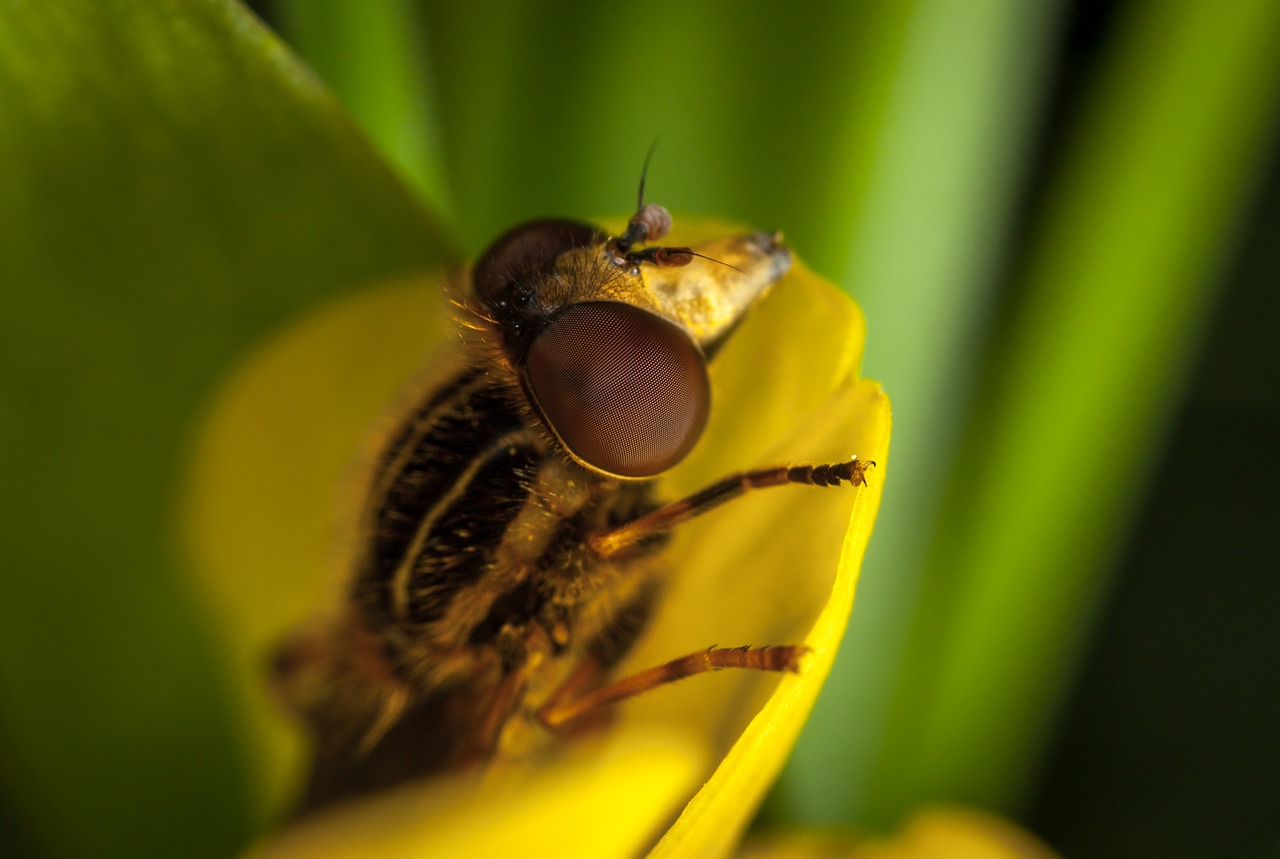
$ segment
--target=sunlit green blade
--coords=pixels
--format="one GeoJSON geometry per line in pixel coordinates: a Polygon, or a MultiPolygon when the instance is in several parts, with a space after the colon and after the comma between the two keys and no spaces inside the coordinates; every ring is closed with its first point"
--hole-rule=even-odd
{"type": "Polygon", "coordinates": [[[372,3],[355,0],[287,0],[281,3],[284,34],[306,62],[319,74],[391,161],[428,201],[444,212],[450,211],[449,192],[431,82],[429,59],[411,0],[382,0],[372,3]]]}
{"type": "Polygon", "coordinates": [[[0,792],[23,804],[24,821],[52,853],[80,856],[223,856],[250,833],[251,812],[234,713],[186,580],[174,535],[176,485],[203,400],[247,347],[302,306],[373,277],[430,267],[445,256],[437,229],[349,123],[332,98],[235,4],[218,0],[135,3],[128,0],[66,0],[56,3],[0,2],[0,431],[3,455],[4,572],[0,582],[0,792]]]}
{"type": "MultiPolygon", "coordinates": [[[[1105,568],[1155,449],[1154,442],[1179,391],[1235,236],[1242,204],[1249,201],[1274,130],[1280,98],[1280,4],[1262,0],[1217,5],[1151,0],[1125,7],[1059,172],[1029,262],[1026,299],[996,360],[995,379],[983,398],[969,443],[960,457],[907,659],[913,673],[905,674],[871,791],[875,819],[886,820],[929,798],[967,799],[1011,809],[1027,784],[1055,707],[1062,699],[1090,609],[1105,586],[1105,568]]],[[[1212,451],[1188,452],[1188,492],[1198,480],[1212,480],[1212,451]]]]}
{"type": "Polygon", "coordinates": [[[885,717],[895,678],[903,671],[902,650],[931,536],[936,530],[942,483],[962,432],[980,339],[991,307],[991,292],[1041,90],[1057,4],[1011,1],[963,5],[943,0],[917,2],[892,69],[895,81],[874,146],[862,146],[869,163],[844,166],[840,188],[862,201],[841,260],[846,283],[867,308],[869,331],[864,371],[894,393],[894,471],[885,496],[886,510],[870,548],[854,616],[839,660],[784,779],[781,795],[789,819],[829,823],[847,821],[865,801],[867,771],[886,728],[885,717]]]}

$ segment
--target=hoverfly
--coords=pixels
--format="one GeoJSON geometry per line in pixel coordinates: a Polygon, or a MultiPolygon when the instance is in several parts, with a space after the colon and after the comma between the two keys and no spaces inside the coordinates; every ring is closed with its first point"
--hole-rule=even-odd
{"type": "Polygon", "coordinates": [[[753,489],[787,485],[862,485],[871,461],[761,468],[731,474],[686,497],[663,502],[655,493],[656,478],[683,460],[701,436],[712,404],[707,365],[753,306],[791,266],[793,256],[775,233],[756,232],[722,238],[694,248],[661,246],[672,220],[663,207],[643,203],[643,180],[637,211],[619,236],[579,221],[544,219],[517,226],[495,240],[472,267],[458,318],[467,347],[459,368],[416,398],[378,451],[367,487],[343,617],[297,634],[276,658],[276,686],[289,709],[308,725],[315,755],[302,811],[491,757],[510,724],[531,720],[562,733],[624,699],[694,674],[726,668],[797,672],[804,646],[708,648],[624,678],[611,671],[642,633],[667,580],[660,553],[673,528],[753,489]]]}

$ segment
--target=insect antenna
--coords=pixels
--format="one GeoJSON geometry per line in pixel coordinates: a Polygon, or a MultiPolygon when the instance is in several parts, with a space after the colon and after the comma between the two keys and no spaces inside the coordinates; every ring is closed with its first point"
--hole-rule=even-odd
{"type": "Polygon", "coordinates": [[[645,158],[639,183],[636,212],[631,218],[623,235],[610,240],[609,249],[614,263],[620,267],[634,267],[634,263],[628,259],[635,245],[660,239],[666,235],[671,225],[671,217],[668,211],[660,205],[644,203],[645,189],[648,170],[658,142],[655,138],[645,158]]]}
{"type": "Polygon", "coordinates": [[[636,212],[631,218],[623,235],[610,239],[606,246],[611,262],[617,267],[636,272],[640,264],[647,263],[661,267],[674,267],[687,265],[696,257],[723,265],[743,273],[741,269],[717,259],[695,252],[687,247],[653,247],[633,251],[635,245],[658,240],[666,236],[670,230],[673,221],[669,212],[664,206],[644,203],[647,173],[659,140],[655,138],[645,157],[638,188],[636,212]]]}
{"type": "Polygon", "coordinates": [[[746,274],[743,270],[731,264],[697,252],[688,247],[672,247],[656,246],[635,251],[631,251],[622,256],[613,258],[614,265],[636,272],[641,263],[648,263],[660,267],[675,267],[687,265],[695,258],[700,258],[732,269],[741,273],[746,274]]]}
{"type": "Polygon", "coordinates": [[[655,137],[645,157],[639,182],[637,203],[636,210],[638,212],[644,208],[645,185],[648,171],[652,158],[656,150],[659,138],[655,137]]]}

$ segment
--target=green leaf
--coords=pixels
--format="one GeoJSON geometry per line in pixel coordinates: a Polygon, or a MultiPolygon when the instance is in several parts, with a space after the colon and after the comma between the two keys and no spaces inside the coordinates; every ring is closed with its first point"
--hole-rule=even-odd
{"type": "Polygon", "coordinates": [[[796,4],[781,15],[775,4],[755,0],[733,4],[649,2],[638,20],[610,4],[502,2],[422,4],[422,16],[460,231],[473,252],[520,218],[551,214],[590,217],[631,206],[645,153],[655,139],[660,143],[648,176],[647,197],[677,213],[712,214],[783,231],[802,257],[833,280],[842,273],[868,155],[890,96],[904,28],[916,4],[887,0],[839,4],[796,4]]]}
{"type": "Polygon", "coordinates": [[[832,824],[850,820],[867,801],[867,773],[886,729],[888,704],[904,665],[901,654],[914,611],[929,540],[936,530],[945,476],[962,437],[1005,238],[1039,98],[1057,4],[1014,0],[965,5],[945,0],[924,0],[915,4],[909,26],[882,36],[898,41],[895,63],[882,62],[879,71],[892,81],[882,121],[862,132],[873,141],[847,148],[866,154],[834,175],[833,198],[861,199],[857,220],[849,226],[838,260],[847,285],[863,304],[872,323],[865,367],[893,394],[896,420],[894,481],[885,499],[885,513],[870,549],[850,630],[827,686],[784,777],[781,804],[791,821],[832,824]]]}
{"type": "Polygon", "coordinates": [[[375,4],[356,0],[287,0],[282,4],[283,28],[303,59],[322,77],[383,152],[422,196],[443,211],[451,211],[439,126],[434,105],[426,43],[418,25],[411,0],[384,0],[375,4]]]}
{"type": "MultiPolygon", "coordinates": [[[[914,670],[902,677],[870,792],[877,820],[892,820],[923,800],[944,796],[1011,810],[1025,793],[1098,596],[1105,591],[1107,565],[1140,488],[1206,320],[1243,206],[1250,200],[1274,137],[1280,94],[1280,4],[1264,0],[1210,6],[1193,0],[1150,0],[1120,7],[1121,17],[1051,190],[1046,216],[1034,232],[1025,295],[994,358],[995,371],[979,402],[974,426],[953,472],[954,483],[931,559],[907,657],[914,670]]],[[[1188,462],[1188,492],[1197,479],[1212,479],[1212,464],[1197,450],[1188,462]]]]}
{"type": "Polygon", "coordinates": [[[326,93],[242,8],[225,0],[176,0],[157,5],[111,0],[5,1],[0,7],[0,415],[4,481],[5,573],[0,579],[0,739],[3,792],[21,802],[34,837],[52,852],[67,855],[224,855],[251,834],[253,808],[237,721],[173,534],[178,478],[199,405],[247,346],[300,307],[368,279],[435,266],[450,255],[436,224],[408,195],[326,93]]]}

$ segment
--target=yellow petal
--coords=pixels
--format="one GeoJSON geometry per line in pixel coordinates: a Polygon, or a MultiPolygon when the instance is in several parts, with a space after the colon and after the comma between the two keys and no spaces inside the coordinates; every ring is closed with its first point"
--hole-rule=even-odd
{"type": "MultiPolygon", "coordinates": [[[[839,462],[854,453],[880,463],[864,489],[787,487],[752,494],[681,528],[670,554],[674,582],[649,631],[618,671],[619,676],[713,645],[806,643],[815,651],[799,677],[727,670],[657,690],[618,706],[615,723],[604,735],[569,744],[549,761],[515,763],[398,790],[296,827],[260,847],[271,856],[444,855],[464,845],[515,855],[632,856],[653,845],[661,856],[727,856],[783,763],[829,669],[852,604],[854,584],[884,482],[889,429],[889,403],[876,384],[857,379],[864,325],[855,304],[798,264],[732,339],[713,369],[714,411],[703,443],[666,482],[665,495],[673,498],[734,470],[786,462],[839,462]]],[[[185,523],[193,561],[224,639],[242,698],[246,735],[260,770],[264,808],[278,808],[300,773],[300,744],[266,695],[263,666],[275,643],[292,627],[334,606],[342,582],[339,486],[386,402],[451,335],[439,296],[429,282],[408,282],[369,289],[300,321],[251,357],[214,403],[195,447],[185,523]]],[[[732,229],[705,223],[671,240],[690,243],[732,229]]]]}
{"type": "Polygon", "coordinates": [[[740,859],[1054,859],[1056,854],[1031,834],[1008,821],[977,809],[957,806],[939,806],[924,809],[912,817],[899,833],[882,839],[856,839],[850,836],[806,833],[763,837],[751,844],[739,854],[740,859]]]}

